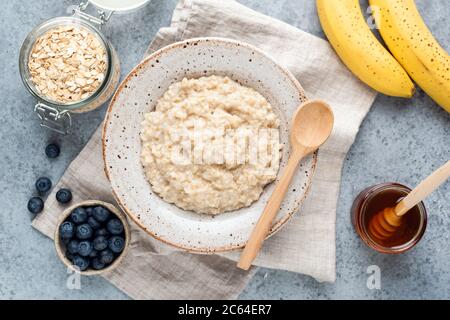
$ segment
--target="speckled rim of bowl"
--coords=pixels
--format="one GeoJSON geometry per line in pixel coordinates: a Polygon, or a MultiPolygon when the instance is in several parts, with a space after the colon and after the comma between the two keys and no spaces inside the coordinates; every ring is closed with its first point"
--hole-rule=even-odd
{"type": "Polygon", "coordinates": [[[124,214],[117,208],[113,205],[109,203],[97,200],[87,200],[76,204],[64,210],[58,220],[57,225],[55,232],[54,237],[55,248],[58,256],[63,263],[72,270],[78,272],[82,275],[90,276],[95,275],[100,275],[106,273],[115,269],[121,262],[127,253],[129,247],[130,241],[130,228],[127,220],[124,214]],[[105,268],[100,270],[96,270],[90,269],[83,271],[76,270],[71,262],[67,259],[63,250],[63,244],[60,238],[59,231],[60,225],[64,222],[74,209],[86,206],[102,206],[106,208],[120,219],[124,227],[125,239],[125,245],[124,249],[120,255],[110,265],[105,268]]]}
{"type": "MultiPolygon", "coordinates": [[[[262,55],[272,62],[276,67],[290,79],[299,92],[300,96],[304,98],[304,102],[308,100],[303,88],[298,81],[290,71],[279,64],[271,57],[256,47],[247,43],[233,39],[217,37],[199,37],[183,40],[166,46],[156,51],[147,57],[134,67],[121,83],[113,96],[106,112],[102,132],[102,155],[104,163],[104,171],[108,180],[112,186],[109,170],[109,166],[106,159],[106,132],[116,99],[127,84],[139,71],[145,65],[155,60],[163,54],[168,51],[181,48],[187,43],[200,42],[218,42],[229,45],[246,47],[262,55]]],[[[114,197],[119,206],[141,229],[154,238],[164,243],[187,252],[201,254],[212,254],[237,250],[244,247],[246,243],[213,248],[191,248],[171,241],[157,235],[146,227],[131,211],[123,202],[119,195],[115,191],[113,187],[111,190],[114,197]]],[[[272,225],[266,238],[267,239],[280,230],[302,206],[310,191],[312,181],[317,165],[319,151],[317,149],[312,155],[312,164],[309,170],[310,173],[308,177],[304,195],[299,201],[297,206],[284,216],[272,225]]]]}

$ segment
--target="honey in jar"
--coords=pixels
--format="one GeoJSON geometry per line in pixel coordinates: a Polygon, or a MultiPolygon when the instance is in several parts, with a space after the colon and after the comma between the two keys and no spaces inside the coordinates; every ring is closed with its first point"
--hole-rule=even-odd
{"type": "Polygon", "coordinates": [[[384,183],[364,189],[357,197],[352,207],[352,220],[355,230],[364,242],[370,247],[382,253],[402,253],[412,248],[422,237],[426,227],[427,217],[425,206],[422,202],[414,207],[406,214],[399,219],[398,224],[388,236],[381,237],[376,232],[381,226],[376,224],[380,222],[374,217],[386,208],[393,207],[412,190],[407,187],[397,183],[384,183]]]}

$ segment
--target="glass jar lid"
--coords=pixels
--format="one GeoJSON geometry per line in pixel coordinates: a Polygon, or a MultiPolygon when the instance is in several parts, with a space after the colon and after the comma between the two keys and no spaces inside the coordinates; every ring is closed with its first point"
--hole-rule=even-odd
{"type": "Polygon", "coordinates": [[[94,6],[100,9],[122,13],[126,13],[142,7],[149,3],[152,0],[89,0],[94,6]]]}

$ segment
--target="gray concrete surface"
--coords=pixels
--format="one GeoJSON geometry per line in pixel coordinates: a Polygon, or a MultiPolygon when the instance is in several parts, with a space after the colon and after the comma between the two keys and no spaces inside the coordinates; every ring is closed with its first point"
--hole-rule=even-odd
{"type": "MultiPolygon", "coordinates": [[[[379,96],[364,122],[345,163],[337,217],[337,280],[335,284],[319,283],[307,276],[282,271],[261,269],[239,297],[245,299],[372,299],[376,298],[397,299],[450,298],[450,243],[449,238],[450,216],[450,183],[446,184],[426,200],[429,216],[428,230],[420,244],[411,252],[398,256],[385,256],[367,249],[356,236],[351,226],[349,212],[352,201],[358,192],[366,186],[385,181],[397,181],[413,186],[422,178],[450,158],[450,116],[419,90],[411,101],[379,96]],[[367,276],[366,271],[369,265],[378,265],[381,270],[381,290],[369,290],[366,285],[367,276]]],[[[65,287],[66,275],[65,268],[56,258],[52,242],[30,227],[30,216],[26,209],[26,202],[34,192],[34,180],[41,175],[47,175],[56,182],[102,120],[105,108],[76,117],[73,134],[63,139],[41,128],[32,111],[34,101],[21,84],[17,65],[19,49],[22,41],[33,27],[45,19],[64,14],[67,7],[77,1],[40,0],[36,1],[12,0],[2,2],[0,37],[0,64],[3,75],[0,79],[2,116],[0,120],[1,151],[0,166],[1,187],[0,196],[0,299],[120,299],[128,297],[100,277],[82,278],[82,290],[70,290],[65,287]],[[50,141],[59,141],[62,147],[62,156],[50,162],[44,155],[44,147],[50,141]]],[[[159,28],[168,24],[176,0],[154,0],[146,9],[129,15],[114,17],[106,31],[117,49],[122,63],[123,74],[127,73],[139,60],[150,40],[159,28]]],[[[313,0],[242,0],[244,4],[323,38],[313,0]]],[[[450,51],[449,7],[448,0],[417,0],[425,21],[445,48],[450,51]]]]}

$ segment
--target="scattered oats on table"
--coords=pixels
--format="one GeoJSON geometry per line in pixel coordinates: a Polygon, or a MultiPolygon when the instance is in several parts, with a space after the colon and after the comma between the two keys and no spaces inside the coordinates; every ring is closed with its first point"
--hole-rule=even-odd
{"type": "Polygon", "coordinates": [[[105,77],[107,66],[107,56],[105,47],[97,37],[90,31],[82,27],[74,26],[62,26],[50,30],[38,38],[31,51],[28,67],[33,82],[38,92],[50,100],[59,103],[65,104],[78,102],[87,98],[93,94],[101,85],[105,77]]]}

